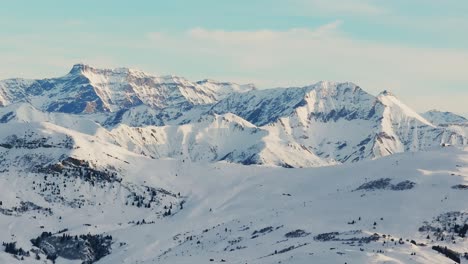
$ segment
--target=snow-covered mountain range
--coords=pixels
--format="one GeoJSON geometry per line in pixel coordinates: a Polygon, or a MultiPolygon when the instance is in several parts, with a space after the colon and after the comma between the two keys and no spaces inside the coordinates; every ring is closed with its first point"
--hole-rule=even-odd
{"type": "Polygon", "coordinates": [[[0,85],[1,89],[0,103],[4,106],[10,104],[20,102],[28,102],[40,110],[51,112],[58,112],[79,114],[80,113],[114,112],[140,105],[146,105],[152,108],[159,109],[171,106],[184,107],[190,105],[211,104],[235,92],[241,92],[256,89],[251,85],[238,85],[230,83],[220,83],[208,80],[201,81],[194,83],[178,76],[169,76],[153,77],[142,72],[125,68],[111,69],[98,69],[82,64],[76,64],[67,75],[57,78],[38,80],[13,79],[2,81],[0,85]]]}
{"type": "Polygon", "coordinates": [[[353,83],[321,82],[305,87],[258,90],[253,86],[207,80],[192,82],[177,76],[154,77],[139,71],[123,68],[113,69],[98,69],[78,63],[63,77],[39,80],[9,79],[0,82],[0,121],[6,123],[13,121],[48,122],[74,130],[89,130],[85,127],[70,127],[68,119],[91,126],[102,132],[90,135],[97,136],[105,134],[104,141],[124,147],[133,152],[157,158],[189,159],[193,161],[225,161],[244,164],[258,164],[291,167],[308,167],[350,162],[377,158],[401,152],[425,150],[441,144],[468,145],[468,129],[463,124],[463,119],[450,113],[438,114],[433,111],[420,116],[389,92],[385,91],[375,97],[353,83]]]}
{"type": "Polygon", "coordinates": [[[98,69],[78,63],[63,77],[38,80],[11,79],[0,81],[0,227],[0,237],[6,252],[0,252],[0,263],[111,263],[388,263],[444,263],[461,262],[468,246],[468,209],[463,201],[468,200],[468,120],[454,114],[432,111],[419,115],[387,90],[375,96],[353,83],[321,82],[309,86],[260,90],[253,86],[207,80],[192,82],[177,76],[156,77],[130,68],[98,69]]]}

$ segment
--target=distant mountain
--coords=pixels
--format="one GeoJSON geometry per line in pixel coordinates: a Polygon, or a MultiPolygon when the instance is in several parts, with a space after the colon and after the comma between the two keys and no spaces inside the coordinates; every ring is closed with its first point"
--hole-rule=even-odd
{"type": "Polygon", "coordinates": [[[270,138],[274,136],[294,142],[323,158],[343,162],[353,162],[365,159],[371,159],[406,151],[415,151],[427,149],[442,143],[467,145],[467,130],[455,131],[439,127],[431,123],[404,104],[388,91],[384,91],[376,97],[369,94],[353,83],[320,82],[313,85],[300,88],[282,88],[270,90],[259,90],[233,95],[221,101],[213,106],[213,110],[218,113],[224,113],[231,112],[269,131],[270,138]]]}
{"type": "Polygon", "coordinates": [[[63,77],[40,80],[11,79],[0,82],[0,101],[4,107],[0,109],[0,122],[9,124],[20,123],[49,123],[86,134],[112,144],[123,147],[129,151],[157,159],[166,158],[204,162],[226,161],[235,163],[271,165],[287,167],[310,167],[352,162],[377,158],[401,152],[426,150],[444,143],[455,145],[468,145],[468,128],[461,126],[448,126],[418,114],[386,90],[375,97],[353,83],[321,82],[309,86],[258,90],[253,86],[207,80],[191,82],[183,78],[174,76],[154,77],[142,72],[125,68],[111,69],[98,69],[78,63],[63,77]]]}
{"type": "Polygon", "coordinates": [[[175,76],[166,76],[156,77],[148,75],[142,72],[126,68],[108,69],[98,69],[82,64],[75,64],[67,75],[57,78],[37,80],[11,79],[0,82],[0,105],[6,105],[19,102],[28,102],[40,110],[51,112],[60,112],[77,114],[88,113],[113,112],[141,105],[146,105],[155,109],[160,109],[171,106],[176,106],[180,108],[185,108],[195,105],[214,103],[234,92],[242,92],[255,89],[254,85],[239,85],[232,83],[224,83],[207,80],[196,82],[191,82],[183,78],[175,76]]]}
{"type": "Polygon", "coordinates": [[[432,110],[422,114],[422,116],[434,124],[439,125],[464,124],[468,123],[468,119],[462,116],[449,112],[444,112],[436,110],[432,110]]]}

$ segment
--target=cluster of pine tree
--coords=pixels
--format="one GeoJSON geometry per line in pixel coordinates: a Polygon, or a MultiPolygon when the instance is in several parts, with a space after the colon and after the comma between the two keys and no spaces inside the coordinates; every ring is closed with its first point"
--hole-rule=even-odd
{"type": "Polygon", "coordinates": [[[447,257],[448,258],[456,262],[456,263],[460,263],[461,261],[460,257],[460,253],[457,252],[446,247],[438,246],[433,246],[432,249],[441,253],[447,257]]]}
{"type": "Polygon", "coordinates": [[[29,256],[29,251],[26,251],[21,248],[22,247],[18,248],[16,246],[16,242],[11,242],[7,243],[3,242],[2,244],[5,248],[5,252],[11,254],[18,256],[22,256],[21,257],[25,256],[29,256]]]}

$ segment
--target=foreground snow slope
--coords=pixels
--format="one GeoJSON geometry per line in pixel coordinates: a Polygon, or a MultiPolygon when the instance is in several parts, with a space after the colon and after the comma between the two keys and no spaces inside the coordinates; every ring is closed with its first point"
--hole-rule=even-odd
{"type": "MultiPolygon", "coordinates": [[[[439,148],[427,152],[399,154],[377,160],[347,165],[307,169],[287,169],[274,167],[246,166],[223,163],[195,163],[173,160],[154,160],[117,148],[110,153],[113,157],[98,153],[105,143],[93,142],[97,156],[95,167],[116,171],[121,182],[107,179],[97,180],[93,184],[72,174],[33,172],[13,167],[0,174],[2,208],[12,208],[27,200],[52,211],[50,215],[38,209],[14,213],[14,215],[0,214],[0,240],[7,242],[14,241],[24,249],[32,249],[30,239],[39,236],[44,231],[56,232],[65,229],[65,234],[76,235],[90,233],[111,235],[113,239],[111,254],[101,259],[97,263],[204,263],[208,262],[249,263],[454,263],[449,259],[430,248],[439,245],[460,252],[467,252],[468,240],[451,231],[451,227],[468,223],[468,213],[466,205],[468,197],[468,150],[453,147],[439,148]],[[149,208],[135,206],[128,202],[128,192],[139,192],[143,197],[147,187],[166,190],[175,196],[164,195],[149,208]],[[52,182],[60,186],[61,194],[38,189],[39,184],[50,186],[52,182]],[[162,217],[163,205],[173,205],[172,216],[162,217]],[[136,224],[144,219],[145,224],[136,224]]],[[[0,263],[44,263],[31,256],[21,262],[8,254],[0,252],[0,263]]],[[[16,160],[25,155],[20,148],[10,148],[6,157],[16,160]]],[[[74,158],[85,159],[87,153],[79,148],[71,151],[74,158]]],[[[37,147],[34,151],[44,153],[55,153],[54,148],[37,147]]],[[[74,263],[59,256],[58,263],[74,263]]],[[[82,139],[76,144],[87,148],[87,143],[82,139]]]]}

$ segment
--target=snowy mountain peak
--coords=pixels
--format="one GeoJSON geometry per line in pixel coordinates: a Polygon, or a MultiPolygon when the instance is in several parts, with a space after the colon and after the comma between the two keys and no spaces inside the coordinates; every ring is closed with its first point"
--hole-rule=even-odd
{"type": "Polygon", "coordinates": [[[377,97],[385,96],[389,96],[396,97],[395,94],[394,94],[391,92],[387,90],[385,90],[380,93],[379,94],[377,97]]]}
{"type": "Polygon", "coordinates": [[[89,66],[82,63],[78,63],[73,65],[71,70],[68,72],[71,74],[78,74],[85,70],[85,68],[89,67],[89,66]]]}
{"type": "Polygon", "coordinates": [[[62,77],[29,81],[18,79],[0,81],[0,104],[4,106],[9,104],[21,102],[29,102],[38,109],[50,112],[61,112],[78,114],[85,113],[117,112],[123,110],[142,105],[155,109],[160,109],[168,107],[177,107],[181,110],[189,108],[195,105],[203,105],[215,103],[233,93],[249,91],[255,89],[253,85],[240,85],[233,83],[209,81],[201,83],[193,82],[181,77],[171,75],[156,77],[140,71],[127,68],[101,69],[82,63],[74,65],[68,74],[62,77]]]}
{"type": "Polygon", "coordinates": [[[222,86],[226,87],[231,86],[235,89],[235,92],[245,92],[253,90],[257,90],[256,86],[252,83],[244,84],[240,85],[232,82],[220,82],[215,80],[209,79],[202,79],[204,80],[197,81],[196,84],[201,85],[209,85],[222,86]]]}
{"type": "Polygon", "coordinates": [[[391,93],[385,90],[376,97],[382,104],[386,106],[386,113],[387,117],[391,118],[393,123],[406,122],[410,120],[416,120],[421,123],[430,127],[434,127],[434,125],[405,104],[396,97],[391,93]]]}
{"type": "Polygon", "coordinates": [[[99,75],[107,75],[105,76],[114,75],[122,75],[122,77],[127,77],[130,75],[137,77],[144,78],[142,77],[147,77],[151,76],[142,71],[125,67],[120,67],[112,69],[105,69],[97,68],[87,64],[82,63],[78,63],[73,65],[71,70],[70,70],[69,74],[74,75],[82,75],[86,76],[99,75]]]}
{"type": "Polygon", "coordinates": [[[323,80],[309,86],[308,87],[320,88],[325,89],[343,89],[351,87],[357,87],[357,85],[351,82],[339,82],[327,80],[323,80]]]}
{"type": "Polygon", "coordinates": [[[363,90],[357,85],[351,82],[345,82],[323,81],[319,82],[309,86],[304,87],[308,93],[315,91],[323,100],[328,96],[332,96],[339,100],[349,100],[351,95],[351,97],[356,96],[365,96],[370,95],[363,90]]]}

